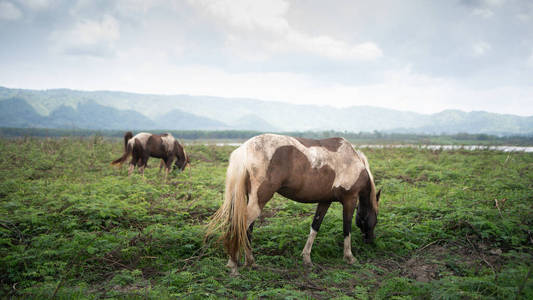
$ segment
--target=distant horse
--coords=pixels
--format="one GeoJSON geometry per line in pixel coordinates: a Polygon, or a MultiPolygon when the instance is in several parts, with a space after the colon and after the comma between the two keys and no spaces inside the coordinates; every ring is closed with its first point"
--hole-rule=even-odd
{"type": "Polygon", "coordinates": [[[182,145],[169,133],[165,133],[160,135],[142,132],[134,136],[131,132],[126,132],[124,138],[124,154],[119,158],[115,160],[111,163],[112,165],[121,164],[131,155],[132,157],[129,167],[128,174],[131,175],[136,165],[139,167],[139,171],[144,175],[144,169],[147,165],[148,158],[151,157],[161,158],[160,171],[163,165],[165,166],[165,179],[167,178],[172,162],[176,159],[173,169],[177,168],[182,171],[190,161],[182,145]]]}
{"type": "Polygon", "coordinates": [[[233,275],[239,274],[237,269],[240,252],[244,247],[246,266],[255,265],[251,249],[251,239],[254,222],[260,214],[263,208],[276,192],[287,198],[304,203],[318,203],[308,239],[302,253],[304,265],[312,265],[310,254],[313,243],[327,210],[332,202],[340,202],[343,206],[344,258],[350,264],[355,261],[351,249],[351,227],[354,211],[357,206],[356,224],[361,229],[365,242],[372,242],[374,238],[374,228],[377,224],[378,204],[381,191],[376,190],[367,159],[362,152],[354,150],[351,144],[343,138],[334,138],[315,140],[270,134],[264,134],[252,138],[232,152],[227,170],[224,201],[208,225],[207,236],[222,227],[225,232],[222,238],[229,257],[228,265],[233,275]]]}

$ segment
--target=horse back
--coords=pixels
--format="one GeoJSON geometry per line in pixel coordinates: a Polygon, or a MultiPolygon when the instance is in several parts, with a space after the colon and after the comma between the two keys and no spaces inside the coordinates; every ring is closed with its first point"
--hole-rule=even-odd
{"type": "Polygon", "coordinates": [[[251,181],[261,185],[275,188],[277,192],[288,198],[301,202],[316,202],[337,200],[348,193],[356,193],[359,186],[357,182],[365,166],[349,142],[342,138],[335,138],[320,140],[303,139],[279,135],[266,134],[252,138],[243,145],[247,151],[247,163],[251,181]]]}

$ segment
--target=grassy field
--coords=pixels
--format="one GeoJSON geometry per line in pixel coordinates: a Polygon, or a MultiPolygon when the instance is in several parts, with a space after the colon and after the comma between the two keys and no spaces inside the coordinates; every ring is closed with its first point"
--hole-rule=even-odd
{"type": "Polygon", "coordinates": [[[110,166],[110,161],[121,155],[123,145],[120,139],[87,138],[37,139],[0,139],[0,297],[45,299],[148,298],[272,298],[295,299],[307,298],[406,299],[414,298],[461,299],[533,299],[533,154],[486,151],[434,151],[408,148],[363,149],[370,162],[378,186],[383,188],[375,245],[363,244],[358,228],[353,224],[352,250],[358,262],[351,266],[343,263],[343,244],[341,204],[333,204],[325,218],[311,253],[315,266],[309,270],[303,266],[300,254],[306,240],[316,205],[300,204],[277,196],[267,205],[254,229],[254,251],[259,268],[255,269],[240,269],[241,277],[232,278],[224,266],[227,259],[220,245],[210,242],[203,245],[204,225],[221,203],[228,156],[234,148],[196,145],[188,147],[193,167],[183,173],[171,175],[166,183],[158,173],[159,160],[151,159],[144,179],[137,174],[127,178],[125,167],[117,169],[110,166]]]}

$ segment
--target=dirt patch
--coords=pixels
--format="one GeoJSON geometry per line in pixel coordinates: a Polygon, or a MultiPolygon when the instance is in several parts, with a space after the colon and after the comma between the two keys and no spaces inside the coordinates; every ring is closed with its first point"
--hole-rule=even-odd
{"type": "Polygon", "coordinates": [[[438,277],[439,264],[431,261],[425,258],[415,256],[408,260],[403,267],[405,271],[405,275],[411,278],[421,282],[429,282],[433,280],[438,277]]]}
{"type": "Polygon", "coordinates": [[[376,265],[390,273],[394,272],[398,272],[403,276],[422,282],[427,282],[440,279],[443,274],[453,274],[457,276],[463,276],[467,270],[479,272],[483,269],[490,268],[493,272],[497,272],[500,268],[503,262],[503,258],[501,249],[492,247],[489,245],[453,244],[441,245],[435,244],[414,252],[412,255],[404,258],[399,257],[378,261],[369,262],[376,265]]]}

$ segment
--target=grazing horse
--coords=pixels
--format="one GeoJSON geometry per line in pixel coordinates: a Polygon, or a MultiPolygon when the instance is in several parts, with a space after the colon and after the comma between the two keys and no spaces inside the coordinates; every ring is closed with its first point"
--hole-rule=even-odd
{"type": "Polygon", "coordinates": [[[139,167],[139,171],[144,175],[144,169],[147,165],[147,161],[150,156],[162,159],[160,170],[164,162],[165,170],[165,179],[167,178],[172,162],[176,159],[173,169],[179,168],[182,171],[190,161],[182,145],[169,133],[165,133],[160,135],[142,132],[134,136],[131,132],[126,132],[124,139],[124,154],[119,158],[115,160],[111,163],[112,165],[121,164],[131,155],[132,157],[129,167],[128,174],[131,175],[136,165],[139,167]]]}
{"type": "Polygon", "coordinates": [[[276,192],[287,198],[303,203],[318,203],[308,239],[302,252],[304,264],[308,266],[312,265],[310,254],[313,243],[327,210],[332,202],[340,202],[343,206],[344,258],[350,264],[355,261],[351,249],[351,227],[354,211],[357,206],[356,224],[361,229],[365,242],[372,242],[374,238],[374,228],[377,223],[378,205],[381,189],[377,193],[367,159],[362,152],[355,150],[349,142],[342,138],[332,138],[320,140],[314,140],[271,134],[265,134],[251,138],[232,152],[227,170],[224,201],[208,225],[207,235],[222,228],[225,233],[221,238],[229,255],[228,265],[233,276],[238,274],[237,268],[240,252],[244,247],[246,267],[254,265],[254,260],[251,249],[251,239],[254,222],[260,214],[263,208],[276,192]]]}

